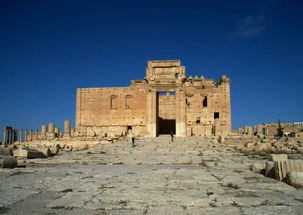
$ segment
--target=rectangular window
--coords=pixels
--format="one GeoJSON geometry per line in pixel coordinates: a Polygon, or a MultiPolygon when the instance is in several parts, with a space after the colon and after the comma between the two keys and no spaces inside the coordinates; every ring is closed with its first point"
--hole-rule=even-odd
{"type": "Polygon", "coordinates": [[[207,103],[207,97],[206,95],[203,99],[203,104],[202,105],[203,107],[207,107],[208,103],[207,105],[208,101],[207,103]]]}
{"type": "Polygon", "coordinates": [[[196,120],[196,124],[200,124],[200,117],[197,117],[196,120]]]}
{"type": "Polygon", "coordinates": [[[127,95],[125,98],[125,109],[131,109],[132,103],[132,96],[131,95],[127,95]]]}
{"type": "Polygon", "coordinates": [[[214,112],[214,119],[219,119],[219,112],[214,112]]]}
{"type": "Polygon", "coordinates": [[[117,96],[116,95],[112,95],[110,99],[110,108],[113,109],[117,109],[117,96]]]}

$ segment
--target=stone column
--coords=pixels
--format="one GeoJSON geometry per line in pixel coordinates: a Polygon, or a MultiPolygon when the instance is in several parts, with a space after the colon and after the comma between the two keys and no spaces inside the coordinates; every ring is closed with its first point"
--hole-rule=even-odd
{"type": "Polygon", "coordinates": [[[157,122],[158,118],[157,116],[158,110],[157,93],[156,91],[153,91],[151,95],[151,105],[152,103],[151,112],[151,131],[152,137],[156,137],[157,135],[157,122]]]}
{"type": "Polygon", "coordinates": [[[27,129],[24,129],[24,133],[23,142],[25,145],[27,133],[27,129]]]}
{"type": "Polygon", "coordinates": [[[18,133],[18,129],[14,129],[14,142],[18,141],[17,140],[18,133]]]}
{"type": "Polygon", "coordinates": [[[19,129],[19,141],[20,145],[22,141],[22,137],[23,129],[19,129]]]}
{"type": "Polygon", "coordinates": [[[185,92],[183,89],[181,93],[180,91],[180,103],[181,101],[180,108],[180,115],[181,113],[180,117],[181,121],[179,122],[181,123],[180,126],[180,136],[185,137],[187,136],[186,131],[186,111],[185,96],[185,92]]]}
{"type": "Polygon", "coordinates": [[[185,95],[182,89],[176,89],[175,97],[176,99],[176,136],[179,137],[185,137],[186,135],[186,127],[185,110],[185,95]]]}
{"type": "Polygon", "coordinates": [[[6,125],[3,130],[4,131],[3,136],[3,142],[2,140],[3,143],[1,144],[6,145],[7,139],[7,134],[6,125]]]}
{"type": "Polygon", "coordinates": [[[41,132],[42,134],[46,134],[47,129],[46,125],[42,125],[41,128],[41,132]]]}
{"type": "Polygon", "coordinates": [[[247,126],[247,134],[248,136],[252,136],[253,134],[253,127],[251,126],[247,126]]]}
{"type": "Polygon", "coordinates": [[[266,136],[270,135],[269,134],[269,129],[265,127],[264,128],[265,131],[264,134],[266,136]]]}
{"type": "Polygon", "coordinates": [[[29,141],[32,141],[33,140],[33,136],[32,129],[29,129],[29,141]]]}
{"type": "Polygon", "coordinates": [[[28,129],[24,129],[24,137],[25,141],[28,141],[28,129]]]}
{"type": "Polygon", "coordinates": [[[8,143],[11,144],[13,143],[14,133],[14,129],[11,127],[9,127],[9,132],[10,136],[9,134],[9,139],[8,143]]]}
{"type": "Polygon", "coordinates": [[[58,137],[60,136],[60,129],[56,127],[54,129],[55,136],[58,137]]]}
{"type": "Polygon", "coordinates": [[[48,133],[54,133],[55,126],[54,123],[50,122],[48,125],[48,133]]]}
{"type": "Polygon", "coordinates": [[[256,126],[257,130],[257,134],[260,135],[258,134],[263,134],[263,129],[262,125],[258,125],[256,126]]]}
{"type": "Polygon", "coordinates": [[[156,137],[157,135],[157,94],[155,90],[150,89],[147,94],[147,103],[146,107],[147,107],[146,113],[147,121],[147,128],[148,136],[151,137],[156,137]]]}
{"type": "Polygon", "coordinates": [[[65,120],[64,123],[64,134],[70,134],[70,121],[69,120],[65,120]]]}
{"type": "Polygon", "coordinates": [[[15,137],[15,133],[14,128],[11,128],[11,139],[10,144],[13,144],[15,137]]]}
{"type": "Polygon", "coordinates": [[[36,140],[38,140],[39,134],[38,128],[37,130],[36,128],[35,134],[36,140]]]}
{"type": "Polygon", "coordinates": [[[5,146],[9,144],[10,144],[11,134],[10,133],[10,129],[7,125],[5,128],[6,132],[6,138],[4,144],[5,146]]]}

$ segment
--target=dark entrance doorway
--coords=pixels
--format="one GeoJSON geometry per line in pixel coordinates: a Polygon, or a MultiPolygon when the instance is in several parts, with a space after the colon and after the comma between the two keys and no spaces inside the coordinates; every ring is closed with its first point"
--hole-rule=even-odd
{"type": "Polygon", "coordinates": [[[171,132],[176,133],[176,104],[175,93],[173,92],[159,92],[161,93],[157,93],[157,135],[164,134],[171,134],[171,132]]]}
{"type": "Polygon", "coordinates": [[[174,119],[172,120],[159,118],[158,120],[159,126],[158,134],[160,135],[161,134],[171,134],[172,131],[175,134],[176,131],[175,130],[176,125],[175,127],[176,120],[174,119]]]}

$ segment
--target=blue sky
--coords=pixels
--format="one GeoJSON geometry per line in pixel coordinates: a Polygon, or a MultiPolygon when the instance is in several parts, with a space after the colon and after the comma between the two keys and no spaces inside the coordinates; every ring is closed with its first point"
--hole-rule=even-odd
{"type": "Polygon", "coordinates": [[[62,128],[64,119],[75,120],[75,88],[87,87],[128,86],[133,79],[144,79],[147,60],[168,59],[179,59],[186,67],[186,75],[200,75],[218,80],[223,73],[231,78],[232,116],[233,128],[265,122],[277,122],[279,118],[282,122],[303,121],[303,1],[298,0],[286,1],[277,0],[265,1],[216,1],[92,1],[88,0],[78,1],[39,0],[33,1],[1,0],[0,8],[0,126],[10,125],[17,128],[37,128],[51,121],[62,128]]]}

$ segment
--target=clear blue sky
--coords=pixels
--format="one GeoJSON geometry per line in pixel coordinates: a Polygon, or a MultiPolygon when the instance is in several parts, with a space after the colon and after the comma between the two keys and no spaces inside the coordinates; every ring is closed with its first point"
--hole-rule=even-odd
{"type": "Polygon", "coordinates": [[[264,1],[253,0],[249,1],[215,1],[102,1],[26,0],[0,0],[0,119],[1,133],[4,125],[10,125],[17,128],[40,128],[40,125],[52,121],[62,129],[64,119],[70,119],[74,124],[76,88],[88,87],[129,86],[131,79],[144,79],[147,60],[166,59],[180,59],[185,66],[187,75],[202,75],[208,78],[218,79],[223,73],[231,78],[232,114],[233,128],[265,122],[276,122],[279,118],[282,122],[303,121],[303,0],[283,1],[278,0],[264,1]]]}

